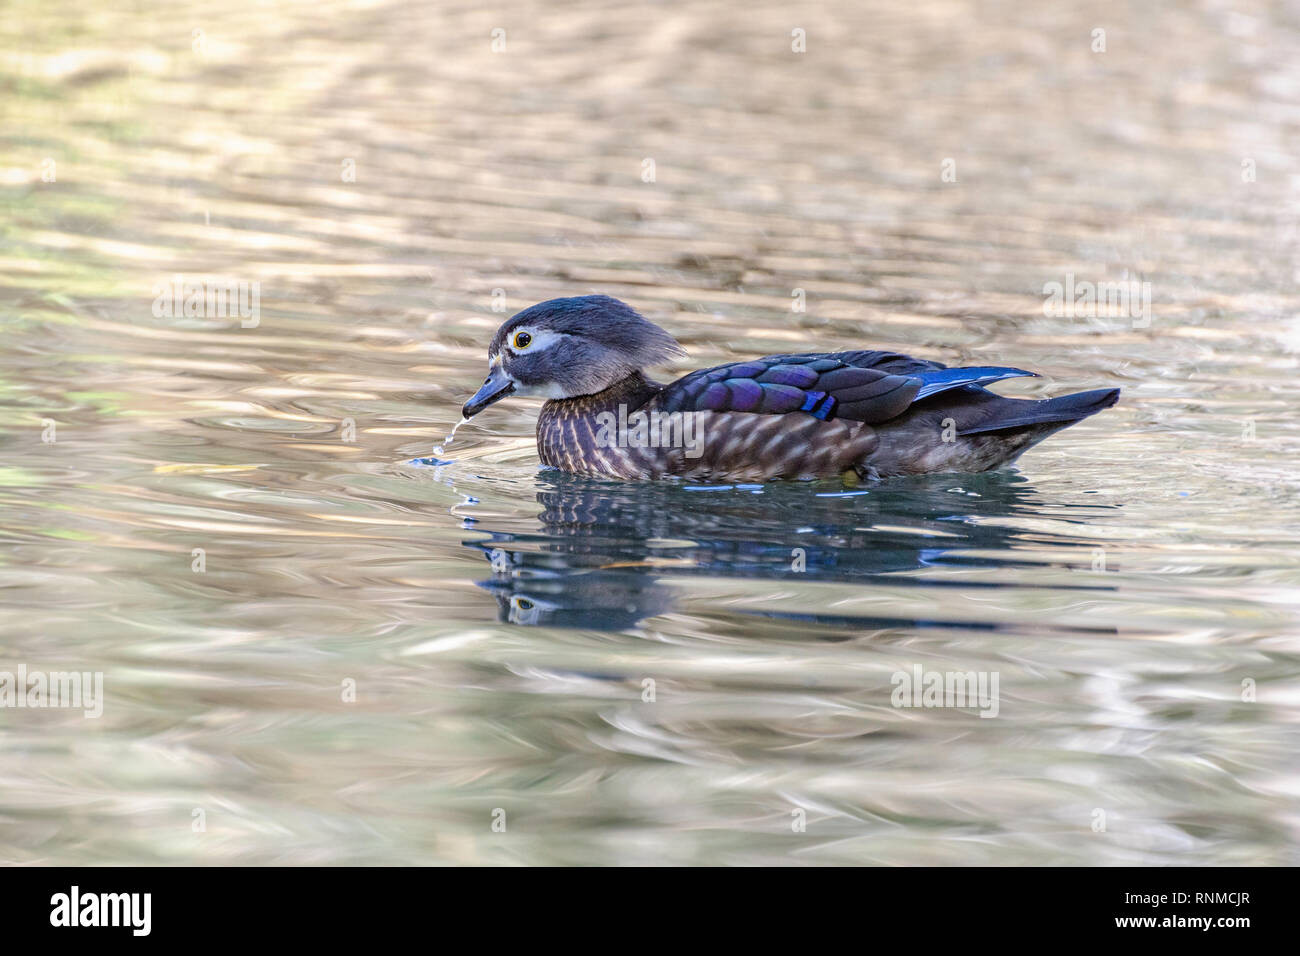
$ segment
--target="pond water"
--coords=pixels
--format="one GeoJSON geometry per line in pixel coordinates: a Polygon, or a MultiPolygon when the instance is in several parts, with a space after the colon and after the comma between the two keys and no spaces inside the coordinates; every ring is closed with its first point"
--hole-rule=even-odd
{"type": "Polygon", "coordinates": [[[103,673],[103,711],[0,707],[0,861],[22,863],[1300,864],[1300,495],[1297,366],[1300,361],[1300,14],[1279,4],[1104,4],[1097,8],[929,1],[792,12],[779,3],[703,2],[677,10],[607,0],[548,6],[358,2],[87,5],[21,0],[0,25],[0,526],[0,671],[103,673]],[[1014,365],[1043,373],[998,390],[1040,396],[1119,385],[1121,404],[1032,449],[1010,473],[935,476],[848,488],[837,482],[707,487],[596,482],[538,469],[534,401],[495,405],[444,442],[484,372],[487,342],[504,317],[540,299],[589,292],[614,294],[671,330],[691,353],[661,378],[737,357],[803,350],[887,348],[955,364],[1014,365]],[[899,677],[957,672],[997,679],[996,707],[894,706],[899,677]],[[1043,309],[1051,283],[1149,283],[1149,310],[1043,309]],[[226,281],[246,310],[185,309],[185,284],[226,281]]]}

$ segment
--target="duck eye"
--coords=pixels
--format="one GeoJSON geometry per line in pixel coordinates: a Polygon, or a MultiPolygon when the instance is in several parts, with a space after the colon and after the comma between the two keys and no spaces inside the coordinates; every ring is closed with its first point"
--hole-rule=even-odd
{"type": "Polygon", "coordinates": [[[520,597],[516,599],[516,601],[518,607],[523,610],[530,610],[534,607],[534,603],[530,600],[525,598],[520,597]]]}
{"type": "Polygon", "coordinates": [[[520,349],[525,349],[531,344],[532,336],[527,332],[520,332],[515,335],[513,342],[515,348],[520,349]]]}

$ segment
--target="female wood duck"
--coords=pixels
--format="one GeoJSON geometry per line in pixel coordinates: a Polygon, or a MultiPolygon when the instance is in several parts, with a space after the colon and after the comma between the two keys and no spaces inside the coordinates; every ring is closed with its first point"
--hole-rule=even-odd
{"type": "Polygon", "coordinates": [[[955,368],[882,350],[773,355],[695,371],[665,386],[646,379],[643,370],[685,353],[675,340],[624,303],[606,295],[551,299],[519,312],[500,327],[489,347],[489,376],[462,409],[467,419],[510,394],[546,398],[536,427],[541,462],[578,475],[623,479],[678,477],[696,480],[751,482],[843,476],[869,479],[940,472],[980,472],[1010,465],[1027,449],[1054,432],[1115,404],[1119,389],[1100,389],[1041,400],[1007,399],[981,387],[987,383],[1035,373],[1004,367],[955,368]]]}

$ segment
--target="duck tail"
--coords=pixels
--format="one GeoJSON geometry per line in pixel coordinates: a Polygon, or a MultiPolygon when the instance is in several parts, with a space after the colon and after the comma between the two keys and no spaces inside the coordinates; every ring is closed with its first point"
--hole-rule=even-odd
{"type": "Polygon", "coordinates": [[[896,422],[877,426],[880,444],[862,464],[868,474],[878,477],[945,472],[980,472],[1010,466],[1022,453],[1058,431],[1117,403],[1119,389],[1099,389],[1040,400],[1018,399],[1001,396],[977,386],[945,391],[941,396],[916,406],[916,411],[896,422]],[[955,438],[937,439],[941,429],[955,425],[955,438]]]}
{"type": "Polygon", "coordinates": [[[989,409],[992,413],[978,422],[957,430],[957,436],[968,436],[993,432],[1013,431],[1039,426],[1057,424],[1056,428],[1034,429],[1043,433],[1041,437],[1115,405],[1121,392],[1117,387],[1085,391],[1043,400],[1003,399],[989,409]]]}

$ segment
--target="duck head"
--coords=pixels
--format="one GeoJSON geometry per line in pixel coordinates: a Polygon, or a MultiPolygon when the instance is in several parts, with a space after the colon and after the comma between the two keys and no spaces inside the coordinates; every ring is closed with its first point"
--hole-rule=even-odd
{"type": "Polygon", "coordinates": [[[684,353],[671,335],[648,321],[623,302],[609,296],[593,295],[552,299],[519,312],[500,326],[489,347],[489,374],[475,395],[463,406],[462,413],[467,419],[509,395],[563,399],[595,394],[648,367],[684,353]]]}

